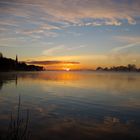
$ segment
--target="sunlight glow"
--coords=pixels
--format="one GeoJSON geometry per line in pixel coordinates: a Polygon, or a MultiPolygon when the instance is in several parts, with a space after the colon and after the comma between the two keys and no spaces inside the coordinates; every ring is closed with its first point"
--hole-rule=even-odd
{"type": "Polygon", "coordinates": [[[64,68],[65,71],[70,71],[70,68],[64,68]]]}

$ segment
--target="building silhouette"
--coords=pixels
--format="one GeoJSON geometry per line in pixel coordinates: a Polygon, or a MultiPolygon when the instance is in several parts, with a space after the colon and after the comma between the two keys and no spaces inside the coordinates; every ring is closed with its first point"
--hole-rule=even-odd
{"type": "Polygon", "coordinates": [[[16,63],[18,63],[18,55],[16,55],[16,63]]]}

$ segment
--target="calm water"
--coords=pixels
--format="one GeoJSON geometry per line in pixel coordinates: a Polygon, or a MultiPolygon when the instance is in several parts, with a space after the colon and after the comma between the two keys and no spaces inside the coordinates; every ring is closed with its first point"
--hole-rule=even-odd
{"type": "Polygon", "coordinates": [[[26,110],[29,109],[30,115],[30,119],[29,128],[31,132],[31,139],[36,140],[41,140],[52,139],[57,140],[59,139],[64,140],[92,139],[90,140],[97,139],[120,139],[140,139],[140,74],[136,73],[106,73],[84,72],[24,72],[16,73],[1,73],[0,76],[0,132],[3,133],[7,130],[8,124],[10,120],[10,112],[16,112],[17,108],[18,100],[20,94],[21,98],[21,113],[24,118],[26,115],[26,110]]]}

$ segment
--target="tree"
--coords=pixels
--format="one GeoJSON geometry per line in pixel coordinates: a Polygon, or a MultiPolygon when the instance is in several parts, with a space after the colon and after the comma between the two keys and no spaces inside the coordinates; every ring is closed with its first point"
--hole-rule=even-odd
{"type": "Polygon", "coordinates": [[[0,58],[3,58],[3,55],[0,51],[0,58]]]}
{"type": "Polygon", "coordinates": [[[101,67],[97,67],[97,69],[95,70],[101,71],[104,69],[101,67]]]}
{"type": "Polygon", "coordinates": [[[129,71],[133,71],[136,70],[136,65],[134,64],[128,64],[128,67],[129,71]]]}

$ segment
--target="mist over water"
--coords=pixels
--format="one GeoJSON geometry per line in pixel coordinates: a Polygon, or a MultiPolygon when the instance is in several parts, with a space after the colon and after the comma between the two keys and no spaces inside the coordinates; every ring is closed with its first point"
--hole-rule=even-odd
{"type": "Polygon", "coordinates": [[[24,72],[0,73],[0,109],[0,132],[6,131],[10,117],[11,112],[16,112],[18,101],[19,94],[21,98],[21,112],[24,118],[26,114],[24,110],[29,109],[30,113],[30,119],[29,128],[31,132],[31,139],[35,140],[46,139],[53,139],[55,140],[64,138],[67,139],[109,139],[113,138],[114,139],[136,139],[140,138],[140,85],[139,87],[140,79],[140,73],[132,73],[88,72],[70,72],[72,71],[64,72],[24,72]]]}

